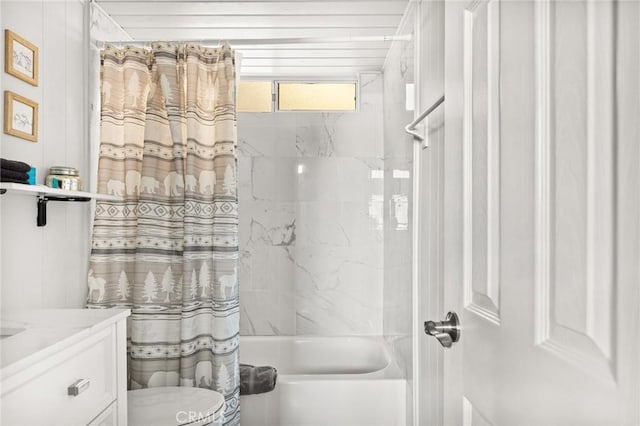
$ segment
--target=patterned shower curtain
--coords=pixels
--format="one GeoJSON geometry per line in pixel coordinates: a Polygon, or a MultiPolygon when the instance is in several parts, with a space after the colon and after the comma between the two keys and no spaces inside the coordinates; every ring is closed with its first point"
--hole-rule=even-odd
{"type": "Polygon", "coordinates": [[[239,425],[239,373],[238,354],[239,332],[236,164],[235,72],[233,51],[227,46],[216,48],[170,43],[154,43],[151,49],[105,47],[102,52],[101,78],[102,82],[101,127],[98,192],[123,196],[124,202],[98,202],[96,207],[89,275],[88,308],[128,307],[132,309],[128,333],[128,377],[130,389],[163,386],[193,386],[213,389],[223,394],[226,402],[225,425],[239,425]]]}

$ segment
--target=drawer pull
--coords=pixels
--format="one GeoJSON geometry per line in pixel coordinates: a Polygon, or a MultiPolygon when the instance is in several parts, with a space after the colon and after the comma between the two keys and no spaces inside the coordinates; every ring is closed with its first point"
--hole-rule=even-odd
{"type": "Polygon", "coordinates": [[[83,392],[90,387],[90,380],[88,379],[79,379],[68,387],[68,395],[72,396],[76,396],[83,392]]]}

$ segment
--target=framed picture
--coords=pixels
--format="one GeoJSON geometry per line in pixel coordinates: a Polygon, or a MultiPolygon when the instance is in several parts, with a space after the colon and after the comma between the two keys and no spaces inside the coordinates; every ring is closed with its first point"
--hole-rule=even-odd
{"type": "Polygon", "coordinates": [[[9,30],[5,30],[5,71],[10,74],[34,86],[38,86],[38,48],[33,44],[14,33],[9,30]]]}
{"type": "Polygon", "coordinates": [[[5,91],[4,98],[4,133],[34,142],[37,142],[38,124],[38,103],[35,102],[10,91],[5,91]]]}

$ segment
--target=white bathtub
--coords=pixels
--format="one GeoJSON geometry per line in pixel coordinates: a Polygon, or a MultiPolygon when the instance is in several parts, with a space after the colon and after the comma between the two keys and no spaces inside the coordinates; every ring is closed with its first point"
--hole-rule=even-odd
{"type": "Polygon", "coordinates": [[[241,426],[398,426],[405,425],[405,397],[406,383],[382,338],[374,337],[257,337],[241,336],[240,359],[242,363],[257,365],[271,365],[278,369],[278,378],[275,390],[264,394],[241,396],[241,426]]]}

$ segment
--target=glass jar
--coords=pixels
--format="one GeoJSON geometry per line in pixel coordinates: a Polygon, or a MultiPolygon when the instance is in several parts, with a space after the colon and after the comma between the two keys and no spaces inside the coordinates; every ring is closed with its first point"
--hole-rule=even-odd
{"type": "Polygon", "coordinates": [[[46,186],[59,189],[67,190],[82,191],[83,189],[83,184],[81,178],[80,179],[78,169],[72,167],[60,166],[54,166],[49,168],[49,173],[46,177],[45,182],[46,186]]]}

